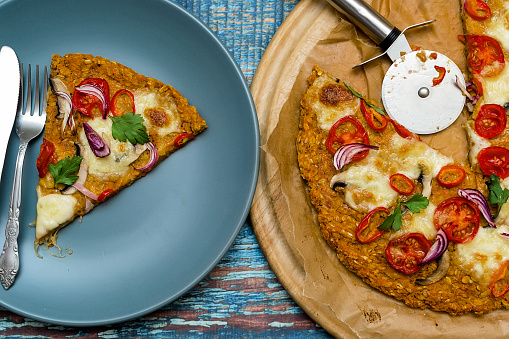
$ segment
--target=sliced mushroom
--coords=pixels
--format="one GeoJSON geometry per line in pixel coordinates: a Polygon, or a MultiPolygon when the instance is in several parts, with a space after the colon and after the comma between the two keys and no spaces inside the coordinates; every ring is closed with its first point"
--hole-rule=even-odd
{"type": "Polygon", "coordinates": [[[62,80],[55,76],[51,76],[50,80],[53,91],[57,96],[57,101],[59,113],[56,118],[63,119],[61,129],[61,135],[63,132],[70,119],[71,119],[70,123],[71,127],[74,126],[72,114],[72,108],[70,92],[62,80]]]}
{"type": "Polygon", "coordinates": [[[450,259],[449,252],[446,250],[439,259],[437,268],[431,275],[424,279],[417,279],[416,282],[417,285],[426,286],[434,283],[437,282],[445,276],[449,268],[450,263],[450,259]]]}
{"type": "Polygon", "coordinates": [[[432,182],[432,174],[429,168],[424,164],[418,164],[421,169],[421,173],[420,178],[422,181],[423,189],[421,194],[429,199],[431,194],[432,182]]]}
{"type": "Polygon", "coordinates": [[[340,172],[333,176],[333,177],[330,182],[330,186],[333,190],[337,187],[346,187],[346,183],[344,179],[345,174],[344,176],[343,172],[340,172]]]}

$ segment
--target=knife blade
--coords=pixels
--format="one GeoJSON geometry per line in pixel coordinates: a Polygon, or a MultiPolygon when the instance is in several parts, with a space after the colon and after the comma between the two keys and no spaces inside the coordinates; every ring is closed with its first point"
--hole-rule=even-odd
{"type": "Polygon", "coordinates": [[[382,99],[385,109],[389,116],[412,132],[420,134],[430,134],[438,132],[450,126],[462,112],[465,102],[465,98],[457,83],[465,87],[465,79],[460,69],[446,56],[437,52],[424,50],[420,51],[413,51],[404,33],[409,29],[426,25],[436,21],[431,20],[407,27],[402,32],[376,11],[368,4],[362,0],[328,0],[331,5],[344,14],[379,46],[383,49],[383,53],[356,66],[354,68],[364,65],[384,55],[388,56],[393,62],[384,77],[382,85],[382,99]],[[441,67],[445,69],[445,77],[441,83],[434,85],[433,81],[439,74],[436,67],[441,67]]]}
{"type": "Polygon", "coordinates": [[[7,147],[16,116],[16,112],[18,104],[20,85],[20,69],[18,59],[16,54],[12,48],[8,46],[3,46],[0,50],[0,181],[4,164],[7,147]]]}

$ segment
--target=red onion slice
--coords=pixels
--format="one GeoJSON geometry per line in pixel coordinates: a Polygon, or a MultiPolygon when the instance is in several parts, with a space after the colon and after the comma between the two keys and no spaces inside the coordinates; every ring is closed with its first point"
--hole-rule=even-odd
{"type": "Polygon", "coordinates": [[[505,233],[505,232],[503,233],[499,233],[500,236],[504,239],[509,241],[509,233],[505,233]]]}
{"type": "Polygon", "coordinates": [[[72,186],[82,193],[87,197],[91,199],[96,200],[98,199],[98,196],[91,192],[81,184],[74,183],[72,186]]]}
{"type": "Polygon", "coordinates": [[[92,152],[98,157],[102,158],[107,156],[111,153],[109,147],[104,141],[97,133],[87,122],[83,122],[83,127],[92,152]]]}
{"type": "Polygon", "coordinates": [[[334,165],[337,170],[339,170],[347,164],[350,163],[355,155],[363,151],[373,149],[378,149],[377,146],[368,145],[360,143],[349,143],[351,144],[346,144],[340,147],[337,151],[334,156],[334,165]]]}
{"type": "Polygon", "coordinates": [[[475,189],[458,189],[458,195],[474,203],[479,209],[481,213],[487,221],[490,227],[497,228],[489,210],[489,205],[482,193],[475,189]]]}
{"type": "Polygon", "coordinates": [[[86,214],[92,210],[94,206],[92,202],[86,197],[85,198],[86,203],[85,206],[85,214],[86,214]]]}
{"type": "Polygon", "coordinates": [[[75,88],[75,90],[89,95],[92,95],[98,98],[101,102],[103,110],[103,118],[106,119],[108,112],[109,107],[108,102],[109,98],[107,98],[103,90],[100,88],[91,84],[85,84],[75,88]]]}
{"type": "Polygon", "coordinates": [[[447,250],[448,244],[448,240],[447,236],[445,232],[442,228],[440,228],[437,233],[436,239],[425,257],[421,263],[421,265],[423,265],[429,262],[438,258],[447,250]]]}
{"type": "Polygon", "coordinates": [[[149,160],[146,165],[142,166],[144,167],[136,168],[136,169],[142,171],[140,170],[145,170],[151,168],[156,162],[158,158],[158,153],[157,149],[153,143],[151,142],[146,143],[146,144],[150,152],[150,156],[149,160]]]}
{"type": "Polygon", "coordinates": [[[456,85],[469,100],[474,101],[474,99],[460,81],[458,76],[456,75],[455,83],[456,85]]]}

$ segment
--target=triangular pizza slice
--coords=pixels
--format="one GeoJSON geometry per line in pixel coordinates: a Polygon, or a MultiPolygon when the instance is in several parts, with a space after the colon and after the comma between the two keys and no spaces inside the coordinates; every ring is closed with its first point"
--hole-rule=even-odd
{"type": "Polygon", "coordinates": [[[157,80],[137,73],[133,70],[116,62],[101,57],[84,54],[68,54],[64,56],[53,55],[50,76],[51,90],[48,96],[47,117],[43,140],[37,160],[37,167],[40,177],[37,187],[37,208],[35,245],[55,246],[57,231],[78,217],[86,214],[93,208],[144,176],[165,158],[206,129],[206,122],[176,89],[157,80]]]}

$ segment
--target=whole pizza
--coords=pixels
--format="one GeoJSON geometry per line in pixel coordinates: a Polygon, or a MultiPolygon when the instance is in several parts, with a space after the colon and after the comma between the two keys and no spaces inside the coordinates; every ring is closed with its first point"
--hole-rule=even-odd
{"type": "Polygon", "coordinates": [[[466,0],[461,7],[465,33],[457,37],[464,43],[467,60],[466,87],[460,89],[467,98],[466,110],[468,117],[464,127],[469,141],[468,163],[461,163],[424,143],[418,136],[388,117],[383,109],[344,82],[316,66],[308,79],[308,86],[302,97],[297,150],[300,171],[308,186],[310,199],[317,211],[322,235],[345,266],[373,287],[413,307],[433,309],[455,315],[467,313],[482,314],[509,307],[509,202],[509,132],[507,126],[506,106],[509,101],[509,71],[505,61],[509,50],[508,6],[500,1],[466,0]]]}

